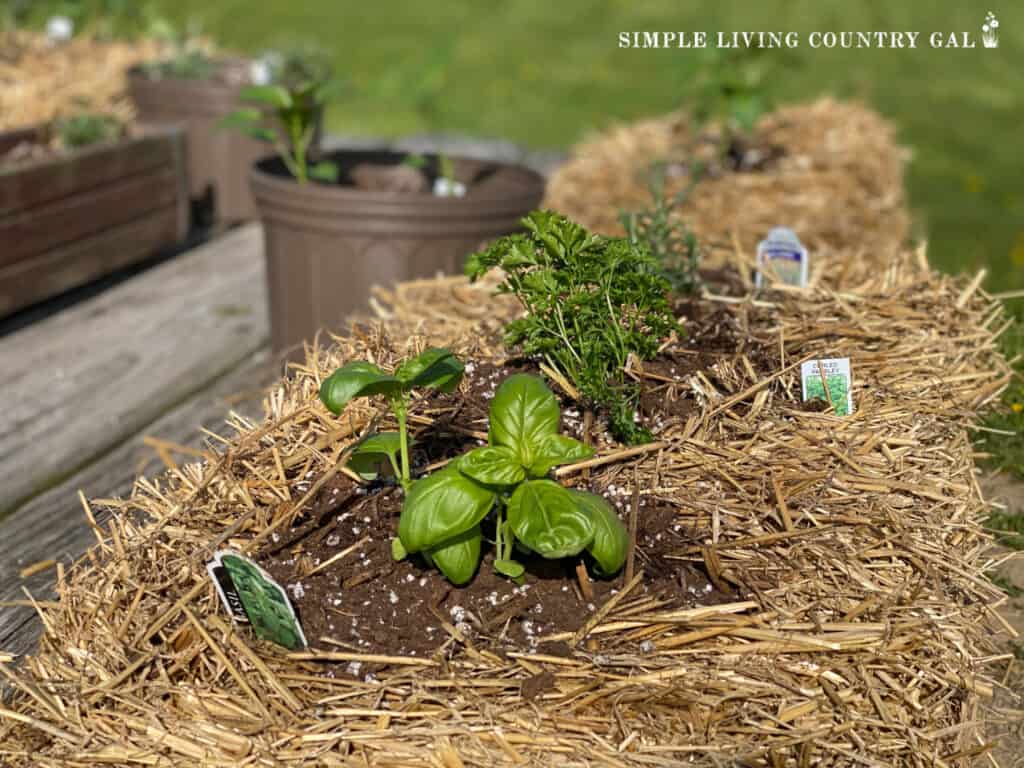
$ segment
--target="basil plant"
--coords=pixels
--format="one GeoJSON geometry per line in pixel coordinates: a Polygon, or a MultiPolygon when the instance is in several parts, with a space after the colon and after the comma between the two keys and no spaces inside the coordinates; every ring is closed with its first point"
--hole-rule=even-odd
{"type": "Polygon", "coordinates": [[[495,571],[517,580],[525,573],[522,564],[512,559],[515,545],[550,559],[575,556],[586,550],[592,556],[600,573],[609,576],[620,569],[626,557],[628,534],[612,507],[601,496],[565,488],[547,477],[552,468],[593,456],[593,450],[579,441],[559,434],[560,410],[555,396],[539,377],[519,373],[506,379],[497,391],[490,406],[489,445],[475,449],[451,462],[446,468],[411,484],[401,513],[398,537],[391,546],[396,560],[418,552],[456,585],[466,584],[474,574],[481,558],[482,539],[481,523],[493,510],[495,515],[495,571]]]}
{"type": "Polygon", "coordinates": [[[393,374],[388,374],[374,364],[364,361],[353,361],[339,368],[321,384],[319,398],[329,410],[338,415],[352,398],[385,395],[398,423],[399,433],[387,432],[370,435],[357,445],[350,458],[348,466],[368,479],[376,476],[374,466],[387,459],[404,487],[408,488],[411,483],[407,421],[410,397],[413,390],[420,388],[432,389],[447,393],[455,390],[462,378],[465,367],[449,350],[432,347],[399,365],[393,374]]]}

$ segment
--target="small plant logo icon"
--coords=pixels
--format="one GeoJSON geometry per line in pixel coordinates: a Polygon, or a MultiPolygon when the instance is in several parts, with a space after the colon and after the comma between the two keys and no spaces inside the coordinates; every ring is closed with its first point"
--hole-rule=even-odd
{"type": "Polygon", "coordinates": [[[984,47],[989,48],[997,48],[999,43],[998,34],[999,21],[990,10],[986,15],[984,24],[982,26],[982,39],[984,47]]]}

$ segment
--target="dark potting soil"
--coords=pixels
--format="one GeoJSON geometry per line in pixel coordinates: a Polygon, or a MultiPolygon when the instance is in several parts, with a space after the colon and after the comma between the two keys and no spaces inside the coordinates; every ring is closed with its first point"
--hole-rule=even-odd
{"type": "MultiPolygon", "coordinates": [[[[493,572],[491,552],[487,552],[475,578],[465,587],[454,587],[440,573],[415,556],[396,563],[390,555],[390,539],[396,535],[402,495],[398,487],[381,485],[363,489],[345,477],[325,484],[309,508],[311,520],[329,513],[327,523],[285,547],[286,536],[260,554],[260,562],[288,591],[312,648],[380,654],[429,656],[452,638],[445,623],[482,649],[558,651],[558,644],[544,641],[545,635],[576,630],[623,585],[623,577],[590,581],[591,596],[584,596],[576,576],[574,559],[551,561],[535,556],[516,555],[528,569],[522,587],[493,572]],[[352,553],[313,574],[317,566],[346,549],[352,553]]],[[[734,592],[717,590],[704,571],[686,562],[665,557],[695,542],[692,533],[674,522],[674,508],[662,503],[647,505],[642,498],[638,516],[637,561],[646,579],[630,596],[655,596],[667,602],[663,609],[713,604],[736,599],[734,592]]],[[[629,494],[612,498],[624,517],[628,512],[629,494]]],[[[351,674],[364,675],[374,670],[350,664],[351,674]]]]}
{"type": "Polygon", "coordinates": [[[251,66],[247,60],[230,58],[209,59],[208,64],[201,72],[188,77],[175,70],[173,60],[167,59],[138,65],[132,69],[133,73],[140,74],[153,81],[170,80],[193,80],[227,86],[236,87],[251,85],[251,66]]]}
{"type": "MultiPolygon", "coordinates": [[[[475,578],[459,589],[415,555],[397,563],[391,558],[390,541],[396,535],[403,494],[389,477],[364,487],[342,475],[328,481],[298,518],[291,531],[283,532],[257,556],[263,566],[288,590],[312,648],[391,655],[430,655],[451,641],[450,627],[480,648],[566,653],[566,644],[544,640],[549,635],[578,630],[623,584],[623,574],[607,580],[590,578],[591,595],[584,595],[575,570],[578,560],[549,561],[535,555],[516,554],[527,570],[521,587],[493,571],[487,541],[494,537],[485,522],[485,556],[475,578]],[[347,550],[348,554],[317,571],[318,566],[347,550]]],[[[645,580],[630,597],[653,597],[665,602],[659,610],[709,605],[738,598],[727,584],[715,584],[701,565],[668,557],[698,542],[701,534],[677,523],[675,507],[662,500],[641,495],[638,507],[637,567],[645,572],[645,580]]],[[[433,422],[418,426],[411,460],[418,469],[455,457],[484,442],[490,400],[500,382],[513,373],[537,371],[529,361],[515,360],[504,362],[468,362],[464,388],[458,394],[432,394],[415,402],[410,413],[433,422]]],[[[682,306],[690,333],[656,360],[645,363],[644,372],[680,383],[698,371],[714,382],[714,362],[744,353],[756,369],[773,370],[772,356],[742,342],[731,313],[705,310],[695,303],[682,306]]],[[[646,379],[641,418],[658,432],[673,421],[683,421],[696,407],[691,395],[671,382],[646,379]]],[[[615,505],[625,522],[632,504],[632,488],[602,485],[597,473],[580,487],[602,495],[615,505]]],[[[583,440],[584,414],[575,403],[562,400],[563,432],[583,440]]],[[[353,661],[347,673],[364,678],[377,668],[353,661]]],[[[293,490],[304,494],[318,478],[311,475],[301,479],[293,490]]]]}
{"type": "MultiPolygon", "coordinates": [[[[375,150],[356,151],[350,150],[323,153],[316,159],[334,163],[338,169],[338,178],[334,185],[381,191],[387,191],[387,184],[395,182],[381,179],[381,171],[387,177],[407,163],[410,153],[375,150]]],[[[498,172],[500,166],[481,160],[452,157],[455,178],[466,185],[468,191],[485,181],[498,172]]],[[[434,184],[440,175],[440,160],[437,154],[425,153],[418,156],[422,159],[422,165],[414,169],[426,180],[420,189],[407,184],[395,184],[392,190],[397,194],[431,194],[434,184]]],[[[261,161],[260,167],[264,172],[290,179],[292,175],[280,158],[276,157],[261,161]]],[[[327,182],[318,181],[315,183],[332,185],[327,182]]]]}

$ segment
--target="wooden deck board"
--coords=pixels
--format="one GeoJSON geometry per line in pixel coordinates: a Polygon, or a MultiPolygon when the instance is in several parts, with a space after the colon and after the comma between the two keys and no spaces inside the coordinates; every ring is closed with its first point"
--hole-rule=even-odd
{"type": "Polygon", "coordinates": [[[0,354],[6,379],[2,389],[4,408],[0,410],[0,514],[71,475],[80,467],[113,448],[241,362],[266,343],[269,336],[260,226],[249,224],[191,252],[148,271],[83,304],[1,339],[0,354]]]}
{"type": "MultiPolygon", "coordinates": [[[[152,449],[143,444],[144,434],[195,447],[201,444],[200,426],[219,433],[230,409],[253,417],[261,415],[260,390],[274,382],[281,371],[272,361],[269,351],[264,348],[200,394],[174,409],[71,478],[30,501],[3,521],[0,542],[0,602],[25,600],[25,588],[37,600],[51,600],[55,569],[50,568],[27,579],[20,578],[20,571],[27,566],[51,558],[68,565],[96,541],[83,512],[78,496],[79,489],[89,498],[126,496],[139,474],[154,474],[162,469],[152,449]],[[239,393],[247,396],[242,400],[233,399],[239,393]]],[[[42,627],[32,607],[0,607],[0,650],[20,655],[32,648],[42,627]]],[[[102,512],[98,512],[98,521],[104,520],[102,512]]],[[[188,457],[175,457],[186,462],[188,457]]]]}

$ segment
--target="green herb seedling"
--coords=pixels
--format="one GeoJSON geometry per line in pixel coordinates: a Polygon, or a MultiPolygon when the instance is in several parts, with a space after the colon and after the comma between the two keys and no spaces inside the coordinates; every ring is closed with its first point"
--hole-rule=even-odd
{"type": "Polygon", "coordinates": [[[335,163],[324,161],[310,165],[309,150],[315,136],[319,119],[325,105],[338,96],[343,84],[331,74],[328,66],[319,62],[315,64],[297,56],[285,57],[273,75],[273,82],[265,85],[252,85],[241,90],[241,99],[256,106],[236,110],[221,121],[221,126],[234,128],[255,139],[273,145],[288,170],[300,185],[311,179],[331,183],[337,182],[339,170],[335,163]]]}
{"type": "Polygon", "coordinates": [[[692,167],[688,184],[678,192],[670,197],[666,195],[666,169],[664,164],[657,164],[648,169],[648,187],[653,203],[646,208],[631,212],[620,212],[619,219],[626,233],[627,239],[635,245],[646,247],[661,266],[662,273],[669,282],[674,293],[685,294],[694,292],[700,284],[699,270],[700,252],[695,234],[687,229],[684,223],[672,215],[674,209],[683,204],[689,197],[702,175],[704,168],[697,163],[692,167]]]}
{"type": "Polygon", "coordinates": [[[411,481],[407,419],[411,393],[415,389],[432,389],[447,393],[455,390],[462,378],[464,365],[447,349],[431,348],[399,365],[393,374],[388,374],[374,364],[363,361],[350,362],[338,369],[323,381],[319,393],[320,399],[331,412],[338,415],[353,398],[385,395],[398,422],[399,433],[381,433],[369,436],[356,447],[351,456],[349,466],[366,479],[375,476],[374,465],[386,457],[403,486],[409,488],[411,481]]]}
{"type": "Polygon", "coordinates": [[[667,299],[670,287],[659,265],[644,246],[622,238],[602,237],[551,211],[535,211],[522,220],[526,233],[502,237],[485,250],[469,256],[465,272],[474,280],[496,267],[505,273],[497,291],[516,295],[527,312],[506,326],[505,345],[542,360],[564,373],[587,402],[607,409],[611,430],[617,439],[634,444],[650,440],[650,434],[636,424],[635,415],[640,393],[638,385],[626,379],[624,369],[631,354],[644,361],[655,357],[664,338],[681,330],[667,299]]]}
{"type": "Polygon", "coordinates": [[[626,558],[628,534],[615,512],[602,497],[589,493],[567,489],[547,477],[553,467],[591,457],[594,449],[559,432],[560,410],[555,396],[539,377],[519,373],[503,381],[490,405],[489,445],[472,450],[450,463],[445,469],[414,482],[409,490],[400,516],[399,535],[391,551],[397,559],[419,552],[457,586],[470,581],[480,561],[482,545],[481,522],[495,510],[495,571],[515,580],[522,579],[524,566],[512,558],[515,544],[551,559],[575,556],[585,550],[593,557],[600,572],[609,576],[620,569],[626,558]]]}
{"type": "Polygon", "coordinates": [[[216,71],[216,63],[212,57],[203,50],[183,44],[176,47],[174,54],[169,58],[143,64],[142,68],[152,79],[170,78],[196,80],[202,80],[210,78],[216,71]]]}
{"type": "Polygon", "coordinates": [[[124,126],[115,118],[107,115],[84,113],[56,120],[53,125],[53,130],[62,146],[68,149],[76,149],[103,142],[113,141],[121,137],[124,132],[124,126]]]}

